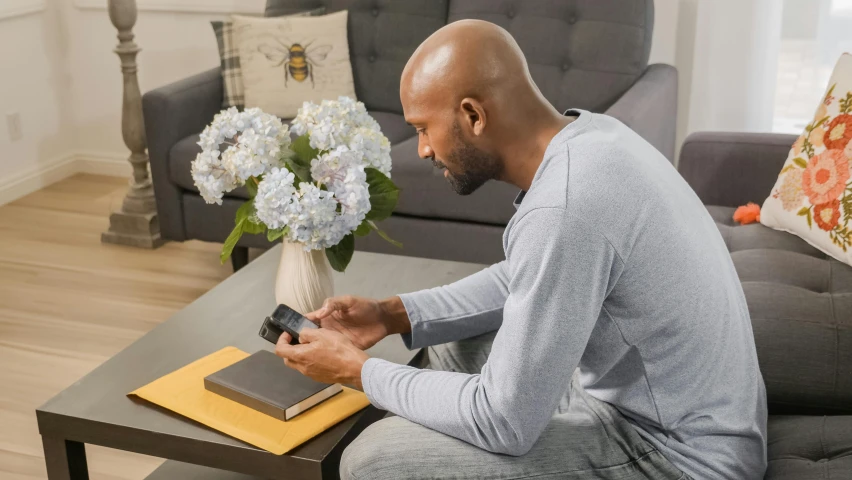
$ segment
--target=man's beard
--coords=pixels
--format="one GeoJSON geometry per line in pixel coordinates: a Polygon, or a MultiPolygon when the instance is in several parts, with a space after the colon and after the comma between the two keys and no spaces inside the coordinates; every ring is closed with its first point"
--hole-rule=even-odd
{"type": "Polygon", "coordinates": [[[461,129],[457,121],[453,127],[453,134],[456,146],[448,156],[449,161],[460,169],[461,173],[457,175],[448,169],[445,164],[433,158],[432,160],[436,167],[442,167],[448,170],[447,178],[453,190],[460,195],[470,195],[488,181],[497,178],[502,172],[502,164],[498,158],[477,148],[463,139],[461,129]]]}

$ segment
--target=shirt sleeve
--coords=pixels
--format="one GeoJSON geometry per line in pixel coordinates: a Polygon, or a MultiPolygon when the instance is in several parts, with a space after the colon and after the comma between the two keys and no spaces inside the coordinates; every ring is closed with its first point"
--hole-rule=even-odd
{"type": "Polygon", "coordinates": [[[419,348],[462,339],[497,330],[502,322],[503,309],[508,293],[508,277],[506,271],[506,262],[503,261],[449,285],[399,296],[405,306],[411,325],[411,333],[402,335],[405,345],[410,349],[419,348]]]}
{"type": "Polygon", "coordinates": [[[551,418],[584,351],[590,335],[601,313],[603,302],[622,267],[621,261],[610,242],[590,226],[558,208],[542,208],[529,212],[514,225],[509,235],[505,272],[508,277],[508,293],[502,313],[502,323],[493,343],[489,357],[480,374],[432,371],[394,364],[381,359],[371,358],[363,365],[362,378],[365,393],[373,404],[422,425],[460,439],[492,452],[521,455],[530,450],[551,418]]]}

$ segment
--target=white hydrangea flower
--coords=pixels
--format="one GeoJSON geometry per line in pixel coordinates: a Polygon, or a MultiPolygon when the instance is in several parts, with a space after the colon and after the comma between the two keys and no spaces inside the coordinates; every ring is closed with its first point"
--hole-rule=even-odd
{"type": "Polygon", "coordinates": [[[289,128],[273,115],[266,114],[256,107],[240,112],[233,106],[215,115],[212,123],[206,127],[200,135],[198,144],[202,148],[192,165],[193,180],[207,203],[221,203],[223,194],[243,184],[250,177],[260,177],[278,164],[281,150],[289,147],[290,143],[289,128]],[[231,144],[220,157],[219,147],[226,142],[231,144]],[[236,143],[230,143],[236,138],[236,143]]]}
{"type": "Polygon", "coordinates": [[[304,182],[300,184],[298,190],[293,187],[294,175],[287,170],[274,168],[259,184],[255,204],[258,218],[270,228],[277,229],[285,226],[289,227],[286,237],[289,241],[303,244],[305,250],[322,249],[337,245],[343,237],[356,228],[358,224],[352,225],[358,216],[347,213],[341,214],[337,212],[339,203],[334,192],[321,189],[313,183],[304,182]]]}
{"type": "Polygon", "coordinates": [[[220,112],[202,133],[198,143],[203,149],[192,164],[193,178],[206,202],[222,204],[222,194],[244,184],[251,177],[260,180],[254,201],[255,219],[271,229],[287,228],[286,237],[288,241],[301,243],[306,250],[329,248],[336,245],[363,222],[371,208],[366,168],[375,168],[389,176],[391,170],[390,143],[382,133],[379,125],[367,112],[363,104],[347,97],[341,97],[336,101],[324,101],[319,104],[305,102],[290,128],[299,135],[309,134],[310,145],[321,153],[311,161],[312,182],[297,182],[295,176],[280,160],[290,148],[290,131],[278,118],[255,108],[239,112],[236,107],[220,112]],[[220,155],[220,146],[226,143],[230,145],[220,155]]]}
{"type": "Polygon", "coordinates": [[[191,170],[192,177],[201,195],[207,203],[215,203],[221,205],[223,193],[234,189],[237,185],[236,179],[228,170],[223,167],[219,158],[219,153],[217,149],[216,151],[204,152],[200,153],[192,163],[191,170]]]}
{"type": "Polygon", "coordinates": [[[305,250],[320,249],[326,248],[336,245],[349,232],[342,229],[336,221],[338,204],[332,192],[323,190],[311,183],[303,182],[296,196],[297,200],[292,205],[290,212],[288,237],[290,241],[302,243],[305,250]]]}
{"type": "MultiPolygon", "coordinates": [[[[341,205],[341,213],[345,215],[352,215],[358,220],[352,229],[357,227],[370,209],[369,194],[364,168],[363,152],[351,150],[348,146],[340,146],[330,152],[321,155],[312,161],[311,175],[315,180],[327,186],[328,190],[334,193],[341,205]]],[[[347,222],[356,221],[347,218],[347,222]]]]}
{"type": "Polygon", "coordinates": [[[286,169],[280,169],[275,167],[259,182],[257,194],[254,202],[257,217],[270,229],[278,229],[288,225],[288,213],[296,191],[294,185],[295,175],[286,169]]]}
{"type": "Polygon", "coordinates": [[[343,96],[336,101],[324,100],[319,104],[305,102],[292,123],[292,129],[299,135],[309,134],[310,146],[321,151],[330,151],[340,146],[347,145],[352,151],[362,151],[366,166],[377,168],[385,174],[390,175],[391,166],[390,143],[382,133],[378,122],[369,115],[363,103],[343,96]]]}
{"type": "Polygon", "coordinates": [[[356,130],[350,138],[348,145],[351,150],[362,152],[366,161],[366,165],[377,169],[389,177],[392,165],[390,153],[391,147],[389,140],[379,130],[363,127],[356,130]]]}

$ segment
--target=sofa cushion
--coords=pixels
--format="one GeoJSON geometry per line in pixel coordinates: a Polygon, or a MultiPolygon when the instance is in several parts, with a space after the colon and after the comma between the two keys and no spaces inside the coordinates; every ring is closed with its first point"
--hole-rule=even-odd
{"type": "Polygon", "coordinates": [[[320,102],[325,99],[336,99],[342,96],[355,98],[356,94],[350,61],[347,30],[348,12],[341,11],[319,16],[288,16],[273,18],[261,18],[253,16],[233,15],[233,38],[239,52],[245,107],[260,107],[265,112],[284,118],[294,118],[305,101],[320,102]]]}
{"type": "MultiPolygon", "coordinates": [[[[169,174],[171,181],[185,189],[196,192],[198,191],[191,177],[191,163],[201,150],[197,143],[200,135],[196,134],[182,139],[171,148],[169,156],[169,174]]],[[[406,123],[402,115],[385,112],[374,112],[369,112],[379,124],[382,131],[392,144],[400,142],[415,135],[415,129],[406,123]]],[[[244,188],[239,188],[226,195],[241,198],[248,198],[248,194],[244,188]]]]}
{"type": "Polygon", "coordinates": [[[771,415],[768,420],[768,467],[765,480],[813,480],[852,478],[852,416],[779,416],[771,415]]]}
{"type": "Polygon", "coordinates": [[[324,6],[329,14],[343,9],[349,12],[348,31],[349,49],[357,97],[370,109],[403,113],[399,97],[399,84],[402,70],[413,52],[429,35],[443,26],[447,16],[447,0],[409,0],[403,1],[381,0],[268,0],[266,6],[266,16],[284,15],[324,6]]]}
{"type": "Polygon", "coordinates": [[[771,228],[794,233],[829,255],[852,266],[852,190],[847,186],[852,172],[852,113],[849,108],[852,97],[852,54],[846,53],[840,57],[829,80],[825,95],[819,99],[813,119],[794,143],[771,191],[765,199],[761,208],[760,222],[771,228]]]}
{"type": "Polygon", "coordinates": [[[580,108],[601,113],[610,106],[637,80],[647,66],[651,44],[654,14],[653,2],[648,0],[593,0],[536,1],[522,0],[450,0],[448,23],[463,19],[482,19],[504,27],[514,37],[527,59],[531,75],[544,96],[561,112],[569,108],[580,108]]]}
{"type": "Polygon", "coordinates": [[[502,182],[490,181],[469,196],[460,196],[454,192],[443,175],[443,171],[435,168],[431,161],[419,158],[417,151],[418,138],[414,137],[393,147],[391,153],[393,163],[392,178],[401,191],[398,204],[395,213],[424,218],[465,221],[493,225],[505,226],[515,212],[512,202],[518,193],[518,189],[502,182]]]}
{"type": "Polygon", "coordinates": [[[829,257],[792,234],[771,229],[760,224],[738,225],[732,219],[734,208],[708,205],[708,210],[715,221],[730,251],[748,302],[762,375],[766,384],[770,411],[776,413],[852,413],[852,267],[829,257]]]}

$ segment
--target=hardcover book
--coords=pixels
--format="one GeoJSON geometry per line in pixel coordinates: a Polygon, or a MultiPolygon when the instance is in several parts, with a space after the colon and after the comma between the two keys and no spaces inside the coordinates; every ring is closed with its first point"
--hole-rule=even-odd
{"type": "Polygon", "coordinates": [[[204,378],[205,389],[265,414],[281,420],[288,420],[342,391],[341,384],[328,384],[315,381],[286,366],[281,358],[270,352],[262,350],[204,378]]]}

